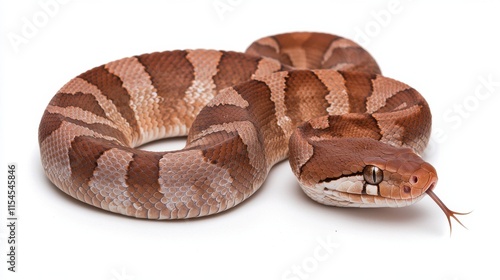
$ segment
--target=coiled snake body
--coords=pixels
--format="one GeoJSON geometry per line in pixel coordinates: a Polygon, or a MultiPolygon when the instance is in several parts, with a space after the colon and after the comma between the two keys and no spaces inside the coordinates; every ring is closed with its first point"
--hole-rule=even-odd
{"type": "Polygon", "coordinates": [[[446,208],[432,192],[437,180],[436,170],[418,156],[428,142],[431,125],[431,114],[427,103],[418,92],[404,83],[382,76],[375,60],[357,44],[347,39],[330,34],[301,32],[284,34],[263,38],[255,42],[243,53],[208,50],[171,51],[147,54],[117,60],[85,72],[64,85],[47,106],[39,127],[39,139],[42,163],[47,177],[61,190],[79,200],[106,210],[134,217],[153,219],[178,219],[206,216],[229,209],[251,196],[262,184],[273,165],[289,156],[291,167],[305,193],[314,200],[327,205],[363,207],[400,207],[415,203],[427,193],[437,201],[450,219],[455,213],[446,208]],[[172,152],[152,152],[135,148],[152,140],[188,134],[185,149],[172,152]]]}

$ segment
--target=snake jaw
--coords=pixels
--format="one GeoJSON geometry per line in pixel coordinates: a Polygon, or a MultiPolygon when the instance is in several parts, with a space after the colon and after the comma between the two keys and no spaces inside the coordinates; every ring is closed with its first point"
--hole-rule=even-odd
{"type": "Polygon", "coordinates": [[[472,212],[462,213],[453,211],[449,209],[433,191],[433,188],[435,187],[435,185],[429,188],[426,192],[429,197],[431,197],[442,210],[446,216],[449,224],[450,230],[450,236],[452,232],[452,229],[451,218],[455,219],[462,226],[467,229],[467,227],[454,215],[466,215],[471,213],[472,212]]]}

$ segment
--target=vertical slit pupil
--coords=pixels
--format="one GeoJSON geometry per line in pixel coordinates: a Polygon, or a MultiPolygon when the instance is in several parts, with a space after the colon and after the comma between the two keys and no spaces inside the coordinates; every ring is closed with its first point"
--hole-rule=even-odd
{"type": "Polygon", "coordinates": [[[378,167],[370,165],[368,165],[364,168],[363,172],[364,180],[368,183],[374,185],[378,184],[383,180],[383,176],[382,169],[381,171],[378,167]]]}

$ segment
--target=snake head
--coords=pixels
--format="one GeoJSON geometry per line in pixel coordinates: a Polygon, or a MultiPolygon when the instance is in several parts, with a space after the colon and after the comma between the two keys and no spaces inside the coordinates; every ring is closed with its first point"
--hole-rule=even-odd
{"type": "Polygon", "coordinates": [[[433,166],[426,162],[409,148],[394,148],[390,146],[385,146],[378,156],[369,156],[373,152],[368,149],[363,160],[363,175],[359,182],[363,184],[366,190],[371,189],[370,194],[382,197],[390,204],[392,200],[398,207],[403,200],[405,205],[409,205],[419,200],[429,189],[433,189],[437,183],[437,173],[433,166]]]}
{"type": "MultiPolygon", "coordinates": [[[[323,204],[346,207],[401,207],[410,205],[420,200],[428,191],[434,188],[438,180],[436,170],[409,148],[395,147],[370,138],[335,138],[324,140],[308,140],[308,144],[312,150],[311,156],[300,167],[292,166],[304,191],[313,199],[323,204]]],[[[298,164],[293,158],[293,151],[291,146],[291,163],[298,164]]]]}
{"type": "Polygon", "coordinates": [[[304,192],[315,201],[328,205],[347,207],[401,207],[410,205],[420,200],[426,194],[434,200],[447,217],[451,232],[451,217],[463,226],[456,216],[470,214],[456,212],[449,209],[433,191],[438,181],[437,173],[434,167],[409,148],[400,148],[389,145],[370,138],[334,138],[328,139],[310,138],[306,140],[298,136],[300,134],[293,134],[290,140],[290,164],[304,192]],[[299,151],[309,156],[305,157],[296,156],[299,151]]]}

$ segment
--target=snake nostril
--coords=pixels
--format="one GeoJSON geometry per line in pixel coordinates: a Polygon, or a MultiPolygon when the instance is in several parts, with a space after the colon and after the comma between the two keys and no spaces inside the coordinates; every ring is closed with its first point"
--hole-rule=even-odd
{"type": "Polygon", "coordinates": [[[418,176],[414,175],[412,177],[411,175],[410,182],[411,184],[415,184],[418,183],[419,179],[418,176]]]}

